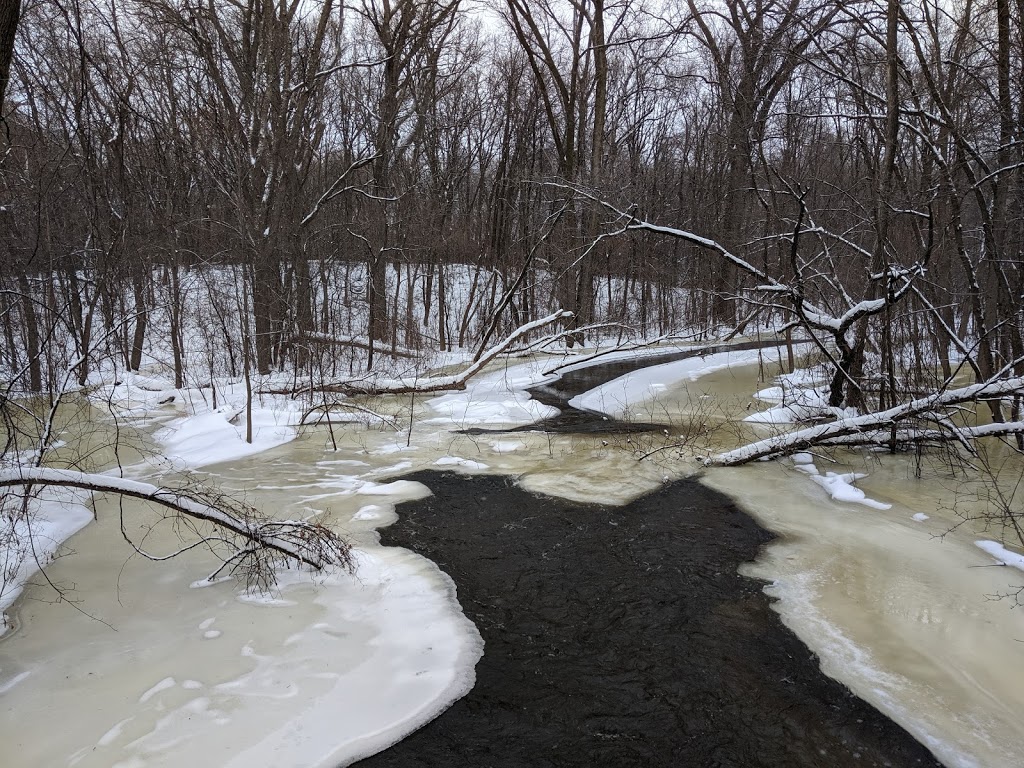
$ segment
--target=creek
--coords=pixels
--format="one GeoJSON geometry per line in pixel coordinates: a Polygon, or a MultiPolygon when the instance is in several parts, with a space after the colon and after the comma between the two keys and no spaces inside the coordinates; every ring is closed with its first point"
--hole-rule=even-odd
{"type": "MultiPolygon", "coordinates": [[[[627,606],[658,607],[681,635],[732,632],[752,615],[771,621],[758,579],[767,580],[775,611],[820,660],[822,669],[897,722],[949,766],[1014,766],[1024,752],[1024,731],[1014,714],[1024,709],[1024,674],[1019,663],[1024,615],[984,596],[1007,590],[1014,577],[973,546],[974,532],[959,526],[952,491],[932,474],[919,481],[906,458],[848,456],[870,475],[860,487],[893,507],[884,511],[837,502],[785,462],[706,472],[694,486],[695,454],[739,442],[750,433],[736,430],[638,462],[635,456],[666,447],[661,433],[516,432],[464,434],[433,424],[428,404],[420,402],[408,434],[349,427],[337,431],[338,449],[330,450],[321,429],[265,453],[197,470],[194,474],[285,518],[319,512],[348,535],[362,554],[362,577],[334,576],[318,586],[307,578],[286,579],[274,594],[255,601],[231,581],[189,588],[217,564],[199,548],[163,564],[142,561],[119,537],[120,512],[139,527],[159,522],[128,502],[97,500],[97,520],[69,541],[76,553],[49,566],[47,578],[69,587],[75,606],[53,602],[53,590],[42,584],[28,588],[15,613],[17,629],[0,640],[0,732],[4,767],[209,765],[328,766],[373,752],[423,724],[470,688],[481,640],[462,614],[463,607],[489,642],[502,623],[483,625],[478,603],[455,602],[466,573],[437,569],[442,553],[411,530],[445,528],[416,521],[419,514],[493,516],[492,546],[510,529],[531,546],[500,556],[541,559],[559,542],[579,542],[580,553],[506,591],[508,617],[517,616],[516,601],[536,601],[552,578],[570,586],[610,557],[636,569],[646,550],[659,551],[649,588],[628,596],[620,613],[602,615],[600,602],[579,601],[598,622],[594,634],[636,639],[635,663],[622,665],[620,685],[640,702],[661,697],[681,720],[651,719],[658,732],[721,734],[722,743],[735,740],[717,691],[744,690],[742,675],[698,691],[655,684],[671,675],[656,653],[687,657],[683,645],[652,651],[627,606]],[[699,557],[669,545],[689,529],[729,551],[728,568],[694,565],[699,581],[728,583],[734,597],[699,626],[678,624],[693,607],[673,602],[687,583],[656,581],[678,559],[699,557]],[[690,499],[715,509],[731,509],[724,492],[779,538],[769,541],[737,511],[704,520],[690,499]],[[377,529],[396,521],[396,504],[413,502],[393,536],[413,550],[378,545],[377,529]],[[528,507],[552,496],[548,530],[531,537],[528,507]],[[475,481],[429,474],[406,477],[453,457],[475,481]],[[401,707],[387,733],[370,733],[368,714],[401,707]]],[[[900,730],[862,709],[827,747],[821,746],[825,726],[810,728],[809,694],[785,699],[787,681],[817,664],[801,645],[780,640],[781,654],[801,661],[790,671],[777,670],[768,716],[783,725],[761,729],[778,746],[814,765],[816,744],[856,765],[885,761],[849,747],[902,749],[889,762],[897,765],[926,760],[900,730]]],[[[629,419],[667,425],[672,434],[734,420],[776,365],[767,363],[720,371],[660,391],[656,400],[637,405],[629,419]]],[[[615,696],[596,712],[578,707],[593,752],[563,750],[623,764],[676,764],[637,750],[647,736],[619,713],[615,696]]],[[[564,620],[546,648],[538,645],[565,610],[539,603],[525,619],[537,625],[516,634],[548,665],[576,646],[601,656],[602,644],[587,646],[583,619],[564,620]]],[[[822,690],[822,701],[864,706],[817,678],[799,691],[822,690]]],[[[146,541],[153,548],[172,548],[177,540],[173,527],[160,523],[146,541]]],[[[452,713],[488,692],[482,665],[476,688],[452,713]]],[[[517,673],[522,683],[544,670],[527,659],[517,673]]],[[[662,740],[671,759],[680,743],[662,740]]],[[[425,738],[447,715],[412,738],[425,738]]],[[[603,675],[618,663],[609,655],[603,675]]]]}

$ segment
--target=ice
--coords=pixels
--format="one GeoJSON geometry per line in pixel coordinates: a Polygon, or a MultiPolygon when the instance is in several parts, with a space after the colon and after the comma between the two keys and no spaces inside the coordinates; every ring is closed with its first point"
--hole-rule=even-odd
{"type": "Polygon", "coordinates": [[[361,507],[352,517],[351,520],[379,520],[384,510],[378,505],[372,504],[361,507]]]}
{"type": "Polygon", "coordinates": [[[165,690],[175,687],[176,683],[175,679],[172,677],[166,677],[144,692],[139,699],[139,704],[144,704],[152,698],[152,697],[165,690]]]}
{"type": "Polygon", "coordinates": [[[485,470],[489,468],[487,464],[473,460],[452,456],[446,456],[438,459],[433,463],[437,466],[459,466],[468,469],[481,470],[485,470]]]}
{"type": "MultiPolygon", "coordinates": [[[[417,451],[419,447],[412,445],[407,445],[403,443],[394,443],[396,444],[387,445],[379,447],[374,450],[374,454],[386,454],[393,453],[417,451]]],[[[338,463],[348,463],[346,462],[335,462],[338,463]]]]}
{"type": "Polygon", "coordinates": [[[89,493],[73,489],[42,488],[29,504],[27,519],[19,516],[0,519],[0,637],[8,630],[8,623],[4,612],[22,592],[24,586],[39,569],[53,560],[60,552],[65,541],[93,521],[93,514],[87,507],[89,493]]]}
{"type": "Polygon", "coordinates": [[[133,718],[129,717],[122,720],[117,723],[110,729],[97,741],[97,745],[102,747],[109,745],[119,738],[125,725],[130,722],[133,718]]]}
{"type": "Polygon", "coordinates": [[[399,480],[388,483],[380,484],[367,481],[357,490],[361,495],[381,496],[399,496],[409,500],[424,498],[431,495],[431,490],[421,483],[407,480],[399,480]]]}
{"type": "Polygon", "coordinates": [[[423,424],[444,424],[458,428],[477,425],[497,425],[510,426],[526,424],[557,415],[558,410],[535,401],[524,391],[527,387],[545,380],[542,362],[533,361],[485,373],[471,380],[464,391],[454,392],[428,399],[427,406],[437,416],[424,419],[423,424]]]}
{"type": "Polygon", "coordinates": [[[867,476],[861,473],[844,473],[826,472],[824,476],[818,475],[810,475],[810,479],[826,489],[832,498],[838,501],[861,504],[877,509],[889,509],[891,505],[871,499],[861,490],[851,484],[857,480],[867,476]]]}

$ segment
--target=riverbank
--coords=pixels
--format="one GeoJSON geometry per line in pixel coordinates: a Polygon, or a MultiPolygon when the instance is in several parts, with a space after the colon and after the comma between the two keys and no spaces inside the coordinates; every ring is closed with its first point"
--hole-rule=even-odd
{"type": "Polygon", "coordinates": [[[382,531],[383,544],[407,547],[435,562],[454,579],[465,614],[478,626],[486,644],[474,689],[431,724],[359,766],[699,766],[900,766],[939,765],[926,749],[901,728],[820,671],[818,659],[781,623],[759,581],[738,575],[739,564],[752,560],[771,537],[727,498],[692,480],[679,481],[622,508],[582,505],[527,493],[504,478],[427,472],[407,477],[430,486],[434,496],[399,507],[399,522],[382,531]]]}

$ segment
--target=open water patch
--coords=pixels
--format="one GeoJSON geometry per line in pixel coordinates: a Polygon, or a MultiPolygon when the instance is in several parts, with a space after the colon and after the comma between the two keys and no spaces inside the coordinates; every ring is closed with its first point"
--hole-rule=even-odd
{"type": "Polygon", "coordinates": [[[929,751],[895,723],[820,671],[818,660],[780,621],[760,581],[739,575],[739,564],[752,560],[771,536],[727,498],[692,480],[679,481],[624,507],[585,505],[527,493],[505,478],[429,472],[410,477],[431,487],[434,496],[400,506],[400,522],[382,531],[383,544],[407,547],[437,563],[454,581],[466,615],[475,622],[486,642],[474,689],[433,722],[389,749],[359,764],[367,766],[781,766],[938,766],[929,751]]]}
{"type": "Polygon", "coordinates": [[[598,411],[574,405],[569,401],[582,393],[625,375],[645,368],[727,352],[736,352],[781,346],[783,342],[776,340],[753,340],[739,343],[706,345],[701,347],[603,362],[590,360],[564,371],[555,379],[534,386],[526,390],[533,399],[544,405],[559,409],[557,415],[529,424],[503,429],[473,428],[461,430],[461,434],[476,435],[534,431],[564,434],[627,434],[670,430],[671,425],[659,422],[619,419],[598,411]]]}

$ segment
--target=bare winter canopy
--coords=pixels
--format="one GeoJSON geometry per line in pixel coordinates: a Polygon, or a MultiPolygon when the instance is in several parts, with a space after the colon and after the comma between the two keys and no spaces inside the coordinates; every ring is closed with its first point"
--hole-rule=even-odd
{"type": "MultiPolygon", "coordinates": [[[[2,105],[0,358],[7,394],[57,391],[67,369],[82,386],[105,360],[138,371],[148,349],[158,348],[179,384],[289,371],[294,380],[353,393],[352,377],[413,361],[426,350],[476,349],[563,310],[569,346],[609,326],[647,338],[685,329],[709,335],[758,327],[813,340],[830,370],[829,406],[882,418],[927,400],[937,436],[960,441],[971,435],[948,422],[943,393],[975,391],[997,432],[1018,431],[1024,363],[1022,239],[1024,231],[1024,2],[983,2],[785,0],[490,2],[485,10],[454,0],[137,0],[0,2],[0,50],[18,24],[2,105]]],[[[391,391],[410,381],[398,373],[391,391]]]]}

